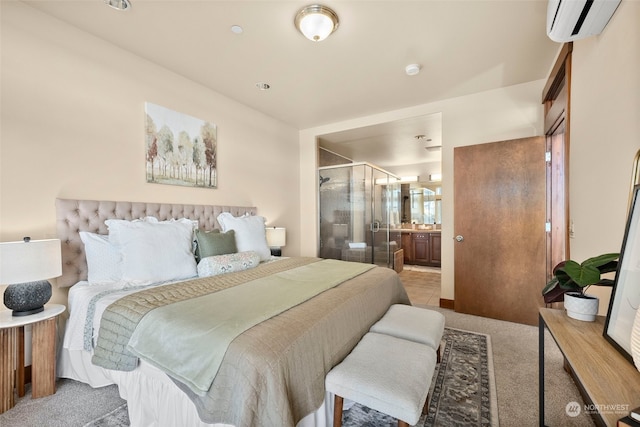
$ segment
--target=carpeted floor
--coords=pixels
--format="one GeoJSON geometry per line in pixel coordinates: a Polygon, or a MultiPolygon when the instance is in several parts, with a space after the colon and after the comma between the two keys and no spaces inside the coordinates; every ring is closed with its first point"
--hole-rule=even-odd
{"type": "MultiPolygon", "coordinates": [[[[502,427],[538,426],[538,328],[534,327],[463,314],[435,307],[428,307],[444,313],[447,327],[487,334],[491,337],[497,394],[499,421],[502,427]]],[[[29,393],[18,401],[14,408],[0,415],[0,426],[5,427],[81,427],[118,407],[124,403],[114,386],[97,389],[69,380],[59,380],[56,394],[43,398],[32,400],[29,393]]],[[[546,377],[546,425],[573,427],[589,427],[594,425],[590,417],[583,412],[577,417],[569,417],[566,412],[567,403],[574,402],[583,403],[575,385],[563,368],[563,358],[552,337],[547,333],[545,341],[546,377]]]]}

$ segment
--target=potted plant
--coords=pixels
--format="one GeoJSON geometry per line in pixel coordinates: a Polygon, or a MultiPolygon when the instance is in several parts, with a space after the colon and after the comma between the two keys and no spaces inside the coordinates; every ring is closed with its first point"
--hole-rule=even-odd
{"type": "Polygon", "coordinates": [[[586,260],[580,264],[572,260],[563,261],[554,267],[553,277],[546,285],[542,291],[545,303],[559,302],[563,301],[569,317],[579,320],[594,321],[598,310],[599,302],[598,298],[585,293],[589,286],[593,285],[602,286],[613,286],[614,280],[602,278],[602,274],[617,271],[619,253],[607,253],[586,260]]]}

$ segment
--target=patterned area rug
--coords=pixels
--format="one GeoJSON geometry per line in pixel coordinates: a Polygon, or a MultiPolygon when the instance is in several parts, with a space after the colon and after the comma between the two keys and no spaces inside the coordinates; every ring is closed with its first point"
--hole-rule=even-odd
{"type": "MultiPolygon", "coordinates": [[[[430,401],[428,414],[422,416],[417,425],[421,427],[478,426],[490,427],[498,426],[497,398],[493,368],[492,353],[490,336],[451,328],[445,328],[442,345],[443,345],[442,360],[436,367],[429,394],[430,401]]],[[[388,427],[398,425],[393,418],[363,406],[356,404],[343,414],[343,427],[388,427]]]]}
{"type": "MultiPolygon", "coordinates": [[[[436,366],[429,394],[430,401],[428,414],[422,416],[417,426],[424,427],[476,426],[491,427],[498,426],[497,403],[490,336],[451,328],[445,328],[442,345],[442,362],[436,366]]],[[[397,422],[389,416],[355,403],[350,409],[343,413],[343,427],[384,427],[397,426],[397,422]]],[[[129,426],[126,404],[108,414],[86,425],[85,427],[124,427],[129,426]]]]}

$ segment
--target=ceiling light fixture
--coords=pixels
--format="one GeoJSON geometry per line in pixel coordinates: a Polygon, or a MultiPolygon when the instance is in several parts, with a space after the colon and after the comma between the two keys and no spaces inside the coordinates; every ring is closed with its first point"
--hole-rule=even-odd
{"type": "Polygon", "coordinates": [[[258,82],[257,84],[256,82],[256,86],[259,90],[264,91],[268,90],[270,89],[270,85],[267,83],[262,82],[258,82]]]}
{"type": "Polygon", "coordinates": [[[239,34],[243,33],[243,29],[241,26],[237,25],[232,25],[230,28],[231,31],[235,34],[239,34]]]}
{"type": "Polygon", "coordinates": [[[127,10],[131,8],[131,3],[127,0],[104,0],[107,5],[114,9],[118,10],[123,11],[127,10]]]}
{"type": "Polygon", "coordinates": [[[294,21],[296,28],[307,38],[312,41],[321,41],[325,39],[337,29],[339,24],[339,19],[336,13],[331,9],[323,5],[316,4],[305,7],[298,12],[294,21]]]}
{"type": "Polygon", "coordinates": [[[419,74],[421,67],[419,64],[410,64],[405,67],[405,71],[408,76],[413,76],[419,74]]]}

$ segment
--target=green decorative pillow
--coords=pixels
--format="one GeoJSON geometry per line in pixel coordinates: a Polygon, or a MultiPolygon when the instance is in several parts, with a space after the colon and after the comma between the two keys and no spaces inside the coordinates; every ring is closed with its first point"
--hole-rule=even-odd
{"type": "Polygon", "coordinates": [[[196,230],[197,250],[199,259],[203,259],[207,257],[235,253],[237,253],[237,248],[235,238],[235,232],[232,230],[222,233],[218,230],[214,230],[210,232],[206,232],[201,230],[196,230]]]}

